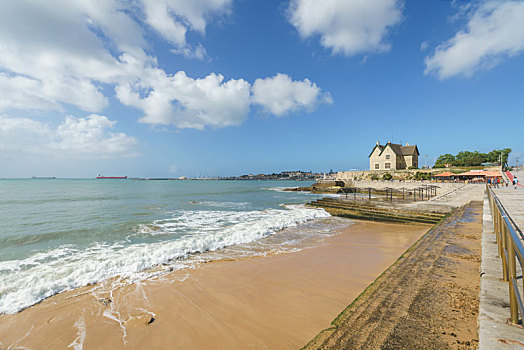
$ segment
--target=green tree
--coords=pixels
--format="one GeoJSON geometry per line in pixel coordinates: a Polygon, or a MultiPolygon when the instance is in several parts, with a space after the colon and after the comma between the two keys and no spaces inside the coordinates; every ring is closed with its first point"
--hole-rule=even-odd
{"type": "Polygon", "coordinates": [[[415,180],[429,180],[431,178],[431,174],[430,173],[420,172],[421,171],[417,172],[416,173],[414,177],[415,180]]]}
{"type": "Polygon", "coordinates": [[[473,152],[467,151],[461,151],[456,155],[455,160],[452,164],[452,165],[457,166],[478,166],[487,161],[487,156],[485,153],[481,153],[477,151],[473,152]]]}
{"type": "Polygon", "coordinates": [[[490,163],[498,164],[502,155],[502,163],[503,165],[507,164],[508,157],[511,152],[511,148],[505,148],[501,150],[493,150],[487,154],[476,151],[461,151],[455,156],[451,154],[446,154],[439,156],[435,162],[434,168],[444,167],[446,163],[447,164],[451,164],[453,166],[466,167],[475,166],[479,166],[483,163],[489,162],[490,163]]]}
{"type": "Polygon", "coordinates": [[[504,148],[506,149],[498,150],[493,150],[487,154],[488,162],[495,164],[500,164],[501,158],[502,155],[502,164],[507,164],[508,159],[509,155],[512,152],[511,148],[504,148]]]}
{"type": "Polygon", "coordinates": [[[439,156],[435,162],[435,163],[434,167],[438,168],[442,168],[445,167],[446,164],[454,164],[452,163],[456,160],[454,155],[450,154],[446,154],[439,156]]]}

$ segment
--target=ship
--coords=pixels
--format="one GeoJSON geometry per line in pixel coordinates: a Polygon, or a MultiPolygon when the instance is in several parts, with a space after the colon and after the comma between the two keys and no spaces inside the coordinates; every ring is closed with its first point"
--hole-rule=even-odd
{"type": "Polygon", "coordinates": [[[127,179],[127,176],[103,176],[99,174],[96,178],[97,179],[127,179]]]}
{"type": "Polygon", "coordinates": [[[40,177],[32,176],[31,179],[56,179],[56,177],[40,177]]]}

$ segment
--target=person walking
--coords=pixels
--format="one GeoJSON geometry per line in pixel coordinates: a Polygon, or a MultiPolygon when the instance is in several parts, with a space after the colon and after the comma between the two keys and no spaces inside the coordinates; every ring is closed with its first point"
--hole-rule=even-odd
{"type": "Polygon", "coordinates": [[[517,189],[518,183],[519,181],[517,177],[515,175],[514,180],[514,188],[517,189]]]}

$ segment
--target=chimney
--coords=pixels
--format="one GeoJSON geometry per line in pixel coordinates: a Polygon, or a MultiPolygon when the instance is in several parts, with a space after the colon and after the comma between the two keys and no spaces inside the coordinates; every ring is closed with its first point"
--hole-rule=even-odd
{"type": "Polygon", "coordinates": [[[377,140],[376,145],[379,146],[380,145],[379,140],[377,140]]]}

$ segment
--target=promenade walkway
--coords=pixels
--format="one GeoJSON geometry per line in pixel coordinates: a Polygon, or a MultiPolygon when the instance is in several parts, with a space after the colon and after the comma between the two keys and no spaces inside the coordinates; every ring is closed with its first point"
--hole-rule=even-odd
{"type": "Polygon", "coordinates": [[[524,177],[524,171],[515,171],[509,172],[511,171],[506,171],[505,174],[511,183],[512,183],[514,178],[516,177],[519,181],[518,186],[520,187],[524,187],[524,185],[522,181],[524,180],[523,175],[524,177]]]}
{"type": "MultiPolygon", "coordinates": [[[[513,185],[508,187],[501,187],[494,190],[497,196],[508,213],[511,217],[513,219],[514,223],[521,232],[524,231],[524,186],[519,186],[515,189],[513,185]]],[[[516,176],[519,180],[524,182],[524,172],[513,172],[512,174],[516,176]]]]}
{"type": "MultiPolygon", "coordinates": [[[[498,256],[498,250],[495,236],[493,230],[493,221],[487,197],[484,198],[483,219],[482,257],[481,270],[481,284],[479,318],[479,350],[504,349],[524,349],[524,330],[519,326],[508,325],[508,320],[510,316],[508,282],[502,282],[502,265],[501,260],[498,256]]],[[[494,192],[512,219],[515,225],[520,231],[524,231],[524,187],[506,187],[494,188],[494,192]]],[[[514,173],[519,179],[524,180],[524,173],[514,173]]],[[[519,276],[521,272],[517,266],[519,276]]]]}

